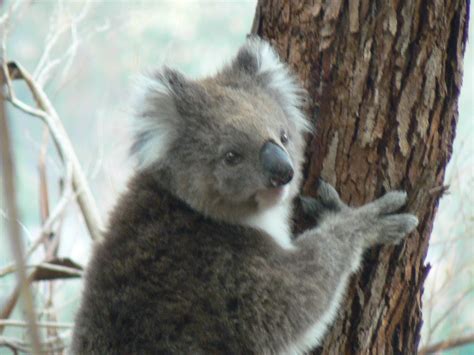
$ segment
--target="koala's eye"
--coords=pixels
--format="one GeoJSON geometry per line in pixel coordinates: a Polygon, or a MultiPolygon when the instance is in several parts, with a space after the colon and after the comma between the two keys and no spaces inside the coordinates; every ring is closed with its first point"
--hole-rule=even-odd
{"type": "Polygon", "coordinates": [[[242,161],[242,156],[237,153],[233,151],[230,151],[226,153],[224,157],[224,160],[227,165],[234,166],[238,164],[242,161]]]}
{"type": "Polygon", "coordinates": [[[280,137],[280,139],[282,144],[286,144],[288,141],[288,137],[285,131],[282,131],[280,137]]]}

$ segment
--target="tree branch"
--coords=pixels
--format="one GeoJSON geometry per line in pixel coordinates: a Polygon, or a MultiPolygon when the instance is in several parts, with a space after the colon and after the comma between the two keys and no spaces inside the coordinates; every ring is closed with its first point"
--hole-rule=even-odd
{"type": "MultiPolygon", "coordinates": [[[[36,325],[36,319],[33,296],[28,281],[26,267],[24,261],[24,254],[19,225],[15,222],[19,219],[16,201],[15,173],[7,119],[3,100],[0,100],[0,126],[1,142],[0,146],[1,154],[2,177],[7,215],[10,217],[7,219],[8,231],[12,250],[18,269],[18,280],[20,287],[20,293],[23,297],[24,304],[24,308],[28,321],[28,326],[33,348],[33,353],[39,353],[41,344],[38,329],[36,325]]],[[[3,78],[0,78],[0,87],[3,87],[3,78]]]]}
{"type": "Polygon", "coordinates": [[[452,313],[455,308],[459,306],[466,297],[466,296],[470,295],[473,290],[474,290],[474,286],[470,287],[462,292],[454,301],[451,301],[451,304],[447,307],[439,318],[432,327],[430,323],[430,328],[429,328],[431,333],[434,333],[435,331],[444,320],[452,313]]]}
{"type": "Polygon", "coordinates": [[[434,353],[441,351],[458,347],[469,344],[474,343],[474,333],[469,335],[465,336],[447,340],[435,343],[434,344],[425,346],[419,349],[419,355],[422,355],[434,353]]]}
{"type": "MultiPolygon", "coordinates": [[[[41,263],[30,265],[26,265],[26,268],[33,269],[32,274],[34,275],[40,269],[54,271],[62,273],[64,276],[68,276],[83,277],[83,271],[79,269],[58,264],[47,262],[41,262],[41,263]]],[[[6,275],[17,271],[17,267],[14,265],[10,265],[0,271],[0,278],[6,275]]],[[[33,277],[33,281],[38,279],[38,277],[33,277]]]]}
{"type": "MultiPolygon", "coordinates": [[[[25,257],[25,262],[41,244],[46,236],[48,236],[52,231],[55,223],[60,219],[69,203],[76,198],[76,194],[74,194],[71,187],[69,187],[72,183],[71,184],[72,174],[72,169],[71,164],[68,164],[66,168],[66,173],[64,187],[62,194],[59,200],[54,208],[42,225],[39,235],[33,242],[27,251],[25,257]]],[[[1,277],[15,269],[15,263],[12,263],[0,269],[0,277],[1,277]]],[[[51,254],[49,250],[46,253],[47,256],[51,254]]],[[[50,258],[46,257],[45,259],[46,261],[50,258]]]]}
{"type": "MultiPolygon", "coordinates": [[[[47,338],[41,345],[41,354],[53,354],[62,351],[66,346],[64,340],[71,335],[68,330],[67,333],[47,338]]],[[[28,344],[21,340],[16,338],[8,337],[0,337],[0,347],[7,347],[11,349],[14,353],[18,353],[18,351],[29,354],[32,353],[32,349],[28,344]]]]}
{"type": "MultiPolygon", "coordinates": [[[[48,327],[59,328],[71,329],[72,328],[74,324],[73,323],[57,322],[38,322],[36,326],[46,328],[48,327]]],[[[23,327],[27,327],[29,323],[19,320],[0,320],[0,325],[3,326],[23,327]]]]}
{"type": "Polygon", "coordinates": [[[9,62],[3,74],[9,79],[19,79],[24,80],[31,92],[40,110],[33,109],[19,102],[16,98],[11,88],[9,88],[10,96],[8,99],[17,107],[32,115],[42,118],[50,130],[54,139],[56,147],[63,161],[72,165],[72,181],[74,189],[78,192],[78,202],[82,212],[88,229],[92,239],[100,241],[103,228],[101,219],[94,199],[77,157],[67,134],[57,113],[45,93],[36,83],[28,72],[19,63],[9,62]]]}

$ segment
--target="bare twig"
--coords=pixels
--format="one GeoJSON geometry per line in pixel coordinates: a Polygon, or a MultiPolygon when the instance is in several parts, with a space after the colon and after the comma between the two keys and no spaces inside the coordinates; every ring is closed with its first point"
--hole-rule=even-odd
{"type": "MultiPolygon", "coordinates": [[[[20,293],[20,285],[18,284],[11,293],[4,305],[3,309],[0,310],[0,319],[5,319],[9,317],[14,308],[18,300],[20,293]]],[[[37,265],[28,273],[27,280],[28,285],[35,280],[38,275],[37,272],[41,269],[41,265],[37,265]]],[[[1,276],[2,276],[15,270],[15,264],[12,264],[2,269],[1,276]]],[[[46,251],[45,260],[49,260],[49,259],[52,254],[52,250],[56,245],[52,244],[48,246],[48,250],[46,251]]],[[[65,275],[69,275],[77,277],[82,275],[73,275],[70,273],[66,273],[65,275]]],[[[4,327],[0,326],[0,335],[2,332],[3,328],[4,327]]],[[[66,277],[68,276],[61,276],[66,277]]]]}
{"type": "Polygon", "coordinates": [[[12,350],[14,354],[18,354],[18,351],[25,352],[29,351],[31,349],[27,346],[23,345],[23,342],[22,342],[18,339],[13,338],[9,337],[0,337],[0,347],[7,347],[12,350]]]}
{"type": "MultiPolygon", "coordinates": [[[[21,292],[20,293],[23,297],[25,311],[28,321],[27,323],[32,342],[34,353],[39,353],[40,345],[40,338],[36,323],[36,318],[33,297],[27,278],[26,268],[24,262],[24,254],[19,227],[16,221],[19,217],[16,202],[16,191],[14,175],[14,165],[12,156],[8,125],[4,108],[4,101],[0,99],[0,126],[1,142],[0,147],[1,151],[2,173],[1,172],[3,182],[6,210],[9,217],[8,221],[8,232],[13,253],[18,269],[18,280],[21,292]]],[[[0,83],[3,89],[3,79],[0,83]]]]}
{"type": "MultiPolygon", "coordinates": [[[[19,284],[17,284],[10,294],[5,303],[3,307],[0,311],[0,319],[6,319],[9,317],[17,303],[18,299],[20,295],[20,290],[21,288],[19,284]]],[[[3,332],[4,327],[0,326],[0,334],[4,333],[3,332]]]]}
{"type": "MultiPolygon", "coordinates": [[[[22,12],[22,8],[24,8],[28,6],[31,1],[16,0],[12,2],[7,10],[1,15],[0,16],[0,29],[5,29],[9,30],[10,24],[10,22],[12,22],[13,17],[17,16],[18,14],[22,12]]],[[[2,2],[2,6],[4,6],[4,2],[2,2]]]]}
{"type": "Polygon", "coordinates": [[[435,331],[442,322],[451,314],[453,310],[459,306],[474,289],[474,287],[471,287],[467,289],[454,300],[451,303],[444,311],[442,314],[436,321],[432,327],[430,324],[430,332],[434,334],[435,331]]]}
{"type": "Polygon", "coordinates": [[[36,265],[31,266],[35,268],[40,268],[53,271],[58,271],[65,274],[82,277],[83,275],[83,271],[70,267],[44,262],[36,265]]]}
{"type": "MultiPolygon", "coordinates": [[[[96,205],[77,157],[67,134],[58,115],[41,86],[22,66],[16,63],[7,64],[6,51],[6,39],[9,27],[10,16],[6,16],[2,28],[1,48],[2,74],[5,81],[7,90],[7,99],[17,108],[31,115],[41,118],[47,125],[53,136],[56,147],[60,156],[64,163],[71,162],[73,169],[73,185],[75,190],[79,192],[78,201],[87,226],[92,239],[97,240],[101,238],[102,222],[96,205]],[[17,98],[14,92],[11,80],[24,80],[28,87],[38,107],[38,109],[26,104],[17,98]]],[[[48,62],[50,51],[62,33],[62,29],[55,26],[55,30],[47,41],[47,45],[35,72],[38,76],[42,76],[44,67],[48,62]]],[[[74,27],[85,18],[89,8],[89,1],[87,1],[78,15],[73,21],[74,27]]]]}
{"type": "Polygon", "coordinates": [[[12,13],[16,12],[16,11],[20,4],[20,1],[14,1],[6,12],[0,16],[0,26],[3,26],[10,20],[11,16],[12,13]]]}
{"type": "Polygon", "coordinates": [[[419,355],[431,354],[434,353],[449,349],[451,349],[465,345],[469,344],[474,343],[474,333],[466,336],[450,339],[426,346],[419,349],[419,355]]]}
{"type": "MultiPolygon", "coordinates": [[[[66,347],[64,339],[70,336],[70,331],[68,330],[57,336],[47,338],[41,345],[41,353],[45,353],[50,354],[62,350],[66,347]]],[[[0,337],[0,347],[7,347],[11,349],[15,352],[19,351],[24,353],[31,354],[33,349],[28,344],[21,340],[16,338],[10,337],[0,337]]]]}
{"type": "Polygon", "coordinates": [[[42,118],[49,128],[53,136],[56,146],[61,157],[66,164],[69,162],[72,166],[72,180],[74,188],[78,193],[78,202],[84,217],[87,226],[92,239],[97,240],[101,240],[102,222],[95,201],[90,190],[86,179],[68,136],[57,113],[43,90],[39,87],[28,72],[17,63],[10,63],[7,68],[7,72],[3,74],[11,78],[23,79],[27,84],[40,110],[30,108],[21,103],[15,97],[10,87],[10,95],[8,99],[17,107],[35,116],[42,118]]]}
{"type": "Polygon", "coordinates": [[[43,241],[52,231],[54,225],[57,221],[63,215],[66,208],[69,203],[77,197],[77,195],[71,191],[72,177],[72,166],[69,162],[66,167],[65,186],[62,193],[61,197],[44,223],[43,223],[39,237],[35,240],[29,249],[26,256],[29,257],[43,241]]]}
{"type": "Polygon", "coordinates": [[[42,223],[43,225],[48,217],[50,212],[48,187],[47,183],[46,160],[46,155],[49,135],[49,131],[47,127],[43,127],[43,141],[40,150],[38,165],[39,181],[40,203],[40,214],[42,223]]]}
{"type": "MultiPolygon", "coordinates": [[[[68,329],[60,334],[48,337],[40,345],[40,352],[51,354],[63,350],[66,346],[66,338],[70,337],[71,329],[73,324],[69,323],[47,322],[39,322],[38,324],[48,330],[55,329],[53,330],[68,329]]],[[[31,353],[33,352],[29,344],[19,339],[10,337],[0,337],[0,347],[5,346],[22,352],[31,353]]],[[[13,320],[4,321],[0,320],[0,324],[5,322],[4,326],[25,327],[25,322],[21,321],[13,320]]]]}
{"type": "MultiPolygon", "coordinates": [[[[41,268],[46,270],[57,271],[61,272],[68,275],[83,277],[83,271],[79,270],[75,268],[64,266],[46,262],[43,262],[38,264],[26,265],[26,268],[31,269],[37,269],[41,268]]],[[[17,266],[12,266],[14,267],[9,266],[1,270],[0,277],[17,271],[17,266]]]]}
{"type": "MultiPolygon", "coordinates": [[[[63,214],[67,206],[70,202],[76,198],[76,194],[72,193],[70,186],[72,177],[72,168],[70,164],[66,168],[65,187],[61,196],[58,202],[46,220],[43,224],[40,232],[38,237],[32,244],[27,251],[25,256],[25,260],[28,259],[43,241],[45,237],[49,235],[52,231],[55,224],[60,218],[63,214]]],[[[15,263],[12,263],[0,269],[0,277],[8,273],[10,270],[15,268],[15,263]]],[[[45,260],[49,259],[51,255],[47,252],[47,256],[45,260]]]]}
{"type": "MultiPolygon", "coordinates": [[[[38,237],[32,244],[26,253],[25,258],[25,264],[27,259],[28,259],[38,247],[43,242],[44,238],[50,234],[56,221],[63,215],[65,209],[70,201],[74,199],[77,196],[71,192],[69,188],[68,190],[64,190],[62,195],[59,201],[47,219],[44,223],[38,237]]],[[[12,272],[16,269],[15,263],[12,263],[0,269],[0,277],[1,277],[12,272]]],[[[56,247],[57,241],[53,240],[52,244],[50,244],[45,254],[45,261],[50,260],[53,255],[54,248],[56,247]]],[[[66,177],[66,186],[70,186],[70,168],[67,168],[66,177]]]]}
{"type": "MultiPolygon", "coordinates": [[[[46,126],[43,129],[43,138],[40,151],[38,167],[39,173],[40,208],[42,225],[49,216],[49,196],[47,178],[46,163],[45,163],[48,144],[49,130],[46,126]]],[[[46,314],[46,321],[51,321],[56,322],[58,321],[54,306],[54,280],[49,280],[47,287],[47,295],[44,308],[38,313],[38,317],[39,321],[45,315],[44,310],[49,309],[51,311],[46,314]]],[[[51,232],[44,240],[44,248],[46,253],[50,249],[52,249],[51,256],[56,255],[57,253],[57,249],[60,234],[56,232],[51,232]],[[54,243],[54,247],[52,248],[53,243],[54,243]]],[[[58,330],[55,328],[47,328],[47,335],[49,336],[58,337],[58,330]]],[[[49,255],[45,255],[45,261],[49,260],[49,255]]],[[[35,279],[38,279],[38,272],[35,272],[35,279]]],[[[35,266],[38,271],[41,266],[35,266]]]]}
{"type": "MultiPolygon", "coordinates": [[[[37,325],[39,327],[46,328],[50,327],[57,328],[71,329],[72,328],[74,324],[73,323],[59,322],[38,322],[37,325]]],[[[0,320],[0,325],[2,326],[17,327],[26,327],[28,326],[28,322],[27,322],[20,320],[0,320]]]]}
{"type": "MultiPolygon", "coordinates": [[[[70,307],[70,305],[77,303],[81,298],[81,296],[79,295],[74,295],[76,296],[72,296],[65,301],[60,304],[59,303],[56,307],[56,310],[59,310],[64,309],[70,307]]],[[[48,313],[50,311],[46,309],[44,313],[48,313]]]]}
{"type": "Polygon", "coordinates": [[[47,35],[46,36],[43,52],[34,70],[32,75],[35,80],[38,80],[44,70],[44,68],[50,60],[50,54],[52,50],[63,33],[67,30],[68,26],[67,21],[60,21],[63,17],[63,3],[59,1],[50,19],[50,27],[47,35]]]}
{"type": "MultiPolygon", "coordinates": [[[[61,22],[61,26],[56,23],[52,26],[51,31],[46,38],[45,49],[32,76],[40,87],[45,87],[52,76],[54,69],[64,62],[66,63],[63,69],[63,77],[65,76],[70,67],[79,47],[79,38],[77,34],[77,27],[85,19],[90,7],[90,1],[85,1],[81,10],[76,17],[70,17],[68,21],[61,22]],[[65,32],[70,32],[70,44],[68,49],[64,51],[62,56],[52,59],[50,58],[51,52],[59,40],[65,32]]],[[[59,13],[56,17],[64,17],[62,6],[58,6],[57,10],[59,13]]]]}
{"type": "Polygon", "coordinates": [[[449,185],[441,185],[432,188],[427,192],[431,195],[435,195],[439,197],[449,194],[449,185]]]}

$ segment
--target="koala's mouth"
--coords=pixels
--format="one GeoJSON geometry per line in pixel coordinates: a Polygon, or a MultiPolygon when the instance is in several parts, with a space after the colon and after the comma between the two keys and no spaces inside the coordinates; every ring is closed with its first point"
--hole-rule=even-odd
{"type": "Polygon", "coordinates": [[[270,207],[281,202],[285,200],[288,195],[289,189],[288,185],[272,188],[268,188],[261,190],[256,193],[255,198],[260,208],[270,207]]]}

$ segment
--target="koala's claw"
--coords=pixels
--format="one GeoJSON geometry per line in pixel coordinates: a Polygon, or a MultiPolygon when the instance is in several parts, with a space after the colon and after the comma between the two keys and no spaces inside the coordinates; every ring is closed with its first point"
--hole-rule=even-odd
{"type": "Polygon", "coordinates": [[[368,245],[381,244],[396,244],[403,238],[417,227],[418,221],[417,217],[412,214],[406,213],[397,213],[406,203],[408,194],[404,191],[393,191],[387,193],[380,198],[368,204],[354,210],[356,217],[353,224],[361,223],[367,226],[366,239],[368,245]]]}
{"type": "Polygon", "coordinates": [[[401,214],[389,215],[384,217],[380,219],[380,229],[379,238],[377,242],[382,243],[397,243],[402,240],[405,236],[411,232],[417,227],[418,223],[418,218],[411,214],[403,213],[405,214],[401,214]]]}
{"type": "Polygon", "coordinates": [[[339,196],[336,190],[329,184],[323,180],[319,178],[318,196],[318,200],[329,209],[339,211],[347,207],[342,201],[339,196]]]}
{"type": "Polygon", "coordinates": [[[313,217],[320,221],[322,219],[329,213],[340,212],[348,208],[341,200],[338,194],[334,188],[323,180],[319,178],[317,192],[318,190],[318,196],[315,198],[303,196],[299,197],[302,209],[303,209],[304,213],[313,217]]]}
{"type": "Polygon", "coordinates": [[[390,191],[380,198],[367,205],[362,207],[363,211],[371,215],[381,215],[390,214],[395,212],[399,210],[405,205],[407,198],[407,193],[404,191],[390,191]]]}

